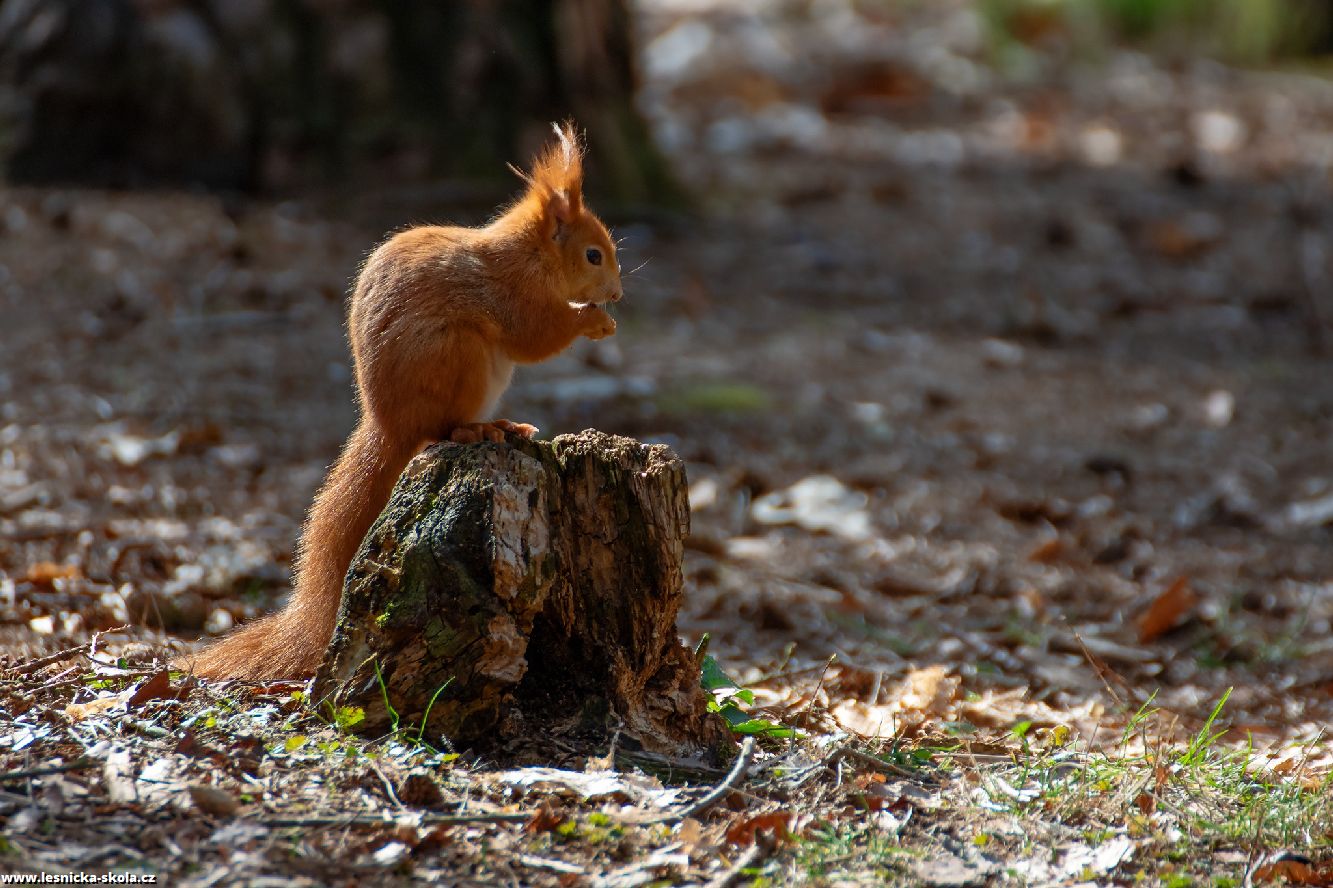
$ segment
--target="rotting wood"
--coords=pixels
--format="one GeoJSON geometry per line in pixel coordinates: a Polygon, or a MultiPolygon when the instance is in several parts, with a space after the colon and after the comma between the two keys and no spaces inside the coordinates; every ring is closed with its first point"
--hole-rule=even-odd
{"type": "Polygon", "coordinates": [[[436,445],[412,461],[349,570],[337,629],[315,683],[315,699],[328,708],[361,707],[366,716],[356,729],[370,734],[406,728],[428,740],[491,748],[549,737],[600,744],[618,730],[623,741],[669,755],[715,761],[733,746],[721,717],[708,711],[695,657],[677,638],[676,615],[682,600],[682,559],[689,512],[684,466],[669,448],[590,431],[545,442],[509,438],[505,444],[436,445]]]}

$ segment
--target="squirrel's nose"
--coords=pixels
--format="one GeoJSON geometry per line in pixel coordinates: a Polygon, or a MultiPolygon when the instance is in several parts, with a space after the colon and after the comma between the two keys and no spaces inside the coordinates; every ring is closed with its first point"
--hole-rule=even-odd
{"type": "Polygon", "coordinates": [[[610,301],[615,302],[619,302],[623,297],[623,289],[618,289],[610,296],[610,301]]]}

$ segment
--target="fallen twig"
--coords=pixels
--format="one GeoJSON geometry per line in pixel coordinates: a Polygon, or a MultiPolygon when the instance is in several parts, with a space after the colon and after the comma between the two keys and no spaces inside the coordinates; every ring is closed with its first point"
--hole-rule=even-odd
{"type": "Polygon", "coordinates": [[[817,701],[820,693],[822,689],[829,670],[837,658],[836,652],[828,657],[828,659],[824,664],[814,691],[809,700],[798,712],[794,714],[797,718],[793,718],[793,724],[799,724],[801,720],[804,720],[807,714],[817,701]]]}
{"type": "Polygon", "coordinates": [[[888,762],[868,753],[844,745],[837,748],[825,759],[825,765],[831,767],[843,760],[850,760],[873,770],[911,778],[921,776],[907,768],[888,762]]]}
{"type": "Polygon", "coordinates": [[[82,683],[86,680],[77,665],[63,670],[45,683],[29,690],[29,694],[82,683]],[[76,671],[80,673],[71,679],[70,674],[76,671]]]}
{"type": "Polygon", "coordinates": [[[537,857],[532,855],[519,855],[519,862],[526,866],[536,869],[540,869],[567,875],[586,875],[587,871],[584,867],[558,860],[537,857]]]}
{"type": "Polygon", "coordinates": [[[755,842],[725,871],[707,883],[705,888],[729,888],[743,875],[745,870],[754,866],[772,847],[772,843],[761,841],[761,837],[757,836],[755,842]]]}
{"type": "Polygon", "coordinates": [[[123,723],[127,725],[137,733],[152,739],[165,739],[171,737],[172,733],[167,729],[142,719],[126,718],[123,723]]]}
{"type": "Polygon", "coordinates": [[[690,818],[696,818],[731,792],[735,786],[745,775],[753,761],[755,746],[754,737],[746,736],[743,741],[738,755],[730,771],[716,787],[696,802],[680,812],[666,815],[649,823],[675,823],[690,818]]]}
{"type": "MultiPolygon", "coordinates": [[[[397,825],[398,820],[371,815],[338,816],[334,815],[313,815],[304,817],[277,817],[265,818],[257,822],[265,826],[282,828],[287,827],[361,825],[381,825],[392,826],[397,825]]],[[[531,813],[493,813],[489,814],[470,814],[448,815],[439,814],[413,815],[413,819],[421,823],[434,825],[480,823],[526,822],[532,819],[531,813]]]]}
{"type": "Polygon", "coordinates": [[[52,664],[77,655],[88,656],[84,649],[87,645],[80,646],[59,651],[18,665],[11,670],[14,674],[24,676],[29,675],[38,670],[52,664]]]}
{"type": "Polygon", "coordinates": [[[388,798],[397,809],[401,811],[407,810],[398,797],[390,780],[381,768],[371,759],[366,760],[371,769],[380,779],[385,789],[388,798]]]}
{"type": "Polygon", "coordinates": [[[1140,705],[1146,703],[1146,698],[1140,693],[1136,693],[1129,683],[1092,649],[1082,635],[1076,632],[1074,636],[1080,647],[1085,657],[1093,668],[1105,689],[1117,706],[1124,707],[1126,697],[1140,705]],[[1122,697],[1112,686],[1112,681],[1124,691],[1126,696],[1122,697]]]}
{"type": "Polygon", "coordinates": [[[75,771],[92,769],[100,766],[99,762],[88,759],[78,759],[65,764],[30,768],[0,773],[0,783],[9,782],[75,771]]]}

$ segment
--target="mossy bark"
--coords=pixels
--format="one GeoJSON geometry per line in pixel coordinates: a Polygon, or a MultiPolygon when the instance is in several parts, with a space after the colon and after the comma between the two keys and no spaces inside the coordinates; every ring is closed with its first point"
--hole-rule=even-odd
{"type": "Polygon", "coordinates": [[[669,755],[715,757],[731,742],[724,721],[707,709],[694,656],[677,638],[676,615],[682,599],[681,561],[689,514],[683,463],[668,449],[589,431],[544,443],[511,438],[506,444],[436,445],[410,463],[383,514],[368,534],[346,580],[338,626],[315,683],[315,698],[335,707],[361,706],[368,733],[409,726],[461,745],[492,748],[543,736],[602,743],[614,733],[624,742],[669,755]]]}

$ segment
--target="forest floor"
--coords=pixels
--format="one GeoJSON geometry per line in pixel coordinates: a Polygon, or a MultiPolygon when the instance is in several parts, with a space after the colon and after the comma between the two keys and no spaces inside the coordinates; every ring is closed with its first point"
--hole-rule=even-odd
{"type": "Polygon", "coordinates": [[[836,3],[812,20],[786,20],[762,4],[663,4],[645,19],[646,109],[705,212],[697,218],[610,213],[629,275],[616,337],[519,373],[502,410],[551,434],[589,427],[671,444],[688,463],[693,513],[682,636],[708,644],[759,720],[797,729],[797,737],[761,736],[748,769],[714,807],[674,824],[644,825],[645,811],[670,815],[725,777],[699,774],[685,787],[635,773],[522,772],[391,736],[368,742],[323,722],[301,704],[301,685],[164,685],[154,662],[281,603],[301,515],[354,418],[341,303],[361,256],[389,229],[422,219],[480,220],[495,196],[462,207],[427,188],[252,201],[203,195],[10,189],[0,194],[0,613],[0,869],[156,873],[165,883],[216,884],[273,876],[287,884],[384,883],[635,885],[655,883],[976,884],[1333,884],[1333,544],[1333,199],[1333,83],[1300,73],[1255,73],[1118,52],[1085,63],[1047,47],[999,67],[973,16],[942,3],[910,26],[836,3]]]}

